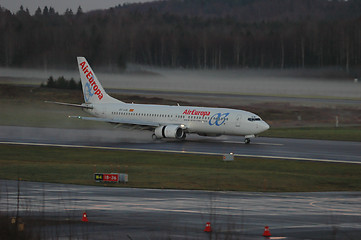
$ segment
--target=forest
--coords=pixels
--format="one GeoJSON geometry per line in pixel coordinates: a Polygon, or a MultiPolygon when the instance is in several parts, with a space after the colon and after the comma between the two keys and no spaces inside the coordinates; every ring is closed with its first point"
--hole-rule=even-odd
{"type": "Polygon", "coordinates": [[[274,69],[340,67],[347,72],[361,65],[361,1],[357,0],[339,1],[333,0],[203,0],[171,0],[121,5],[105,10],[83,12],[80,5],[76,12],[68,9],[63,13],[59,13],[51,6],[37,9],[33,15],[28,10],[21,7],[15,14],[0,6],[0,67],[73,68],[76,56],[85,56],[94,65],[103,66],[113,70],[124,70],[128,64],[138,64],[164,67],[198,69],[202,68],[213,69],[236,68],[270,68],[274,69]]]}

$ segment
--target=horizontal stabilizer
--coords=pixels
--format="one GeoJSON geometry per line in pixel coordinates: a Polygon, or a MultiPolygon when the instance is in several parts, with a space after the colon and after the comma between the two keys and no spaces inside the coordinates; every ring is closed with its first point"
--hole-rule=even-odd
{"type": "Polygon", "coordinates": [[[73,104],[67,103],[57,102],[49,101],[45,101],[45,103],[49,103],[61,105],[75,107],[83,108],[88,109],[93,109],[93,106],[92,106],[88,104],[73,104]]]}

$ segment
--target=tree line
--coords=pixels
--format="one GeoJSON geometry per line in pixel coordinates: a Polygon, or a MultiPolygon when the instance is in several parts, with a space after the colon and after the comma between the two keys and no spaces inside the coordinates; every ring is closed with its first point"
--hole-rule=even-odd
{"type": "Polygon", "coordinates": [[[70,80],[65,79],[63,76],[61,76],[56,79],[53,78],[53,76],[50,76],[45,84],[43,83],[41,83],[40,87],[44,88],[48,88],[67,89],[82,89],[81,81],[76,82],[72,77],[70,80]]]}
{"type": "MultiPolygon", "coordinates": [[[[205,1],[199,0],[173,1],[178,6],[176,14],[169,11],[172,1],[168,1],[140,4],[130,4],[120,5],[114,8],[83,13],[80,6],[75,14],[69,9],[63,15],[50,8],[39,9],[32,15],[21,7],[18,12],[12,13],[4,8],[0,8],[0,65],[7,67],[35,67],[40,68],[73,67],[76,56],[86,56],[91,63],[113,69],[124,69],[128,63],[142,64],[166,67],[199,68],[295,68],[339,66],[348,71],[352,67],[361,66],[361,13],[355,17],[354,10],[361,10],[361,4],[355,5],[357,1],[350,0],[346,2],[319,0],[310,1],[336,5],[340,14],[335,17],[323,17],[324,9],[312,9],[312,14],[308,17],[306,4],[298,13],[287,14],[281,19],[273,15],[265,16],[257,20],[251,18],[244,19],[238,14],[245,6],[254,11],[256,1],[259,12],[264,15],[269,5],[259,4],[269,1],[273,2],[273,8],[290,8],[281,4],[284,1],[268,0],[227,1],[215,0],[205,1]],[[192,7],[192,12],[199,10],[200,14],[190,14],[180,10],[190,8],[191,3],[197,4],[192,7]],[[229,2],[234,4],[231,8],[241,9],[230,15],[224,9],[230,8],[229,2]],[[162,2],[168,5],[159,8],[162,2]],[[221,11],[218,15],[213,11],[221,11]]],[[[311,2],[300,0],[292,0],[293,4],[311,2]]]]}

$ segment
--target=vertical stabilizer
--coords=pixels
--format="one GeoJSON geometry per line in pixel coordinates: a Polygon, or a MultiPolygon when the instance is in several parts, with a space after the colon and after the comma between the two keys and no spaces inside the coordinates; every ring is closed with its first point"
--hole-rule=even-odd
{"type": "Polygon", "coordinates": [[[81,80],[83,92],[85,103],[109,103],[120,102],[120,101],[109,96],[105,91],[101,85],[93,71],[87,61],[84,57],[77,57],[78,64],[81,80]]]}

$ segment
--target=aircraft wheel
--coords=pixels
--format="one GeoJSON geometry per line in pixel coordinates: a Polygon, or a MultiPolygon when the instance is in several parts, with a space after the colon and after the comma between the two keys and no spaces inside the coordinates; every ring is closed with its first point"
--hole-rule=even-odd
{"type": "Polygon", "coordinates": [[[184,141],[186,138],[186,134],[185,132],[181,138],[181,141],[184,141]]]}
{"type": "Polygon", "coordinates": [[[158,140],[158,138],[153,132],[152,137],[153,142],[154,141],[158,140]]]}
{"type": "Polygon", "coordinates": [[[249,139],[251,138],[245,138],[244,142],[246,143],[244,144],[249,144],[251,140],[249,139]]]}

